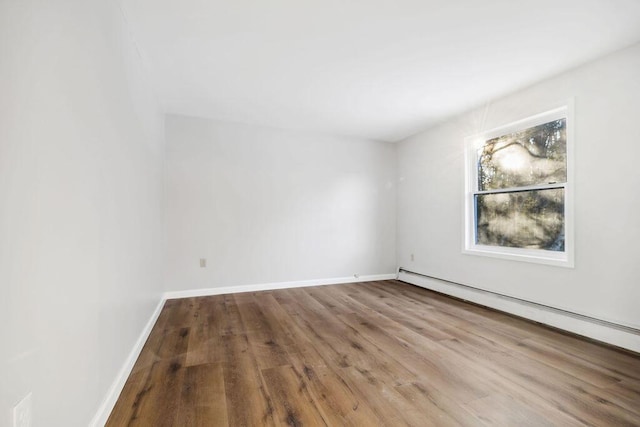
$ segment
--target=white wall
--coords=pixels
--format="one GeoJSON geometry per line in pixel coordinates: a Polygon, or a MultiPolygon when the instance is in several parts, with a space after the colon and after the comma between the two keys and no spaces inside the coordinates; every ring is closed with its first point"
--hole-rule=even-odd
{"type": "Polygon", "coordinates": [[[589,315],[640,328],[640,265],[638,261],[640,194],[640,125],[640,44],[490,103],[487,107],[460,116],[402,142],[398,145],[398,264],[409,270],[589,315]],[[465,137],[548,109],[571,97],[575,97],[575,231],[576,235],[575,268],[570,269],[462,254],[464,169],[463,150],[465,137]],[[409,259],[413,252],[416,261],[409,259]]]}
{"type": "Polygon", "coordinates": [[[41,1],[31,0],[1,0],[0,13],[0,426],[10,426],[11,409],[27,392],[33,392],[34,426],[86,426],[91,420],[162,294],[163,196],[164,144],[162,138],[162,116],[149,90],[116,2],[92,0],[41,1]]]}
{"type": "Polygon", "coordinates": [[[168,244],[167,267],[167,290],[179,290],[353,276],[395,272],[395,148],[392,144],[366,140],[310,134],[168,115],[166,123],[167,155],[167,236],[168,244]],[[207,258],[207,268],[199,268],[199,258],[207,258]]]}

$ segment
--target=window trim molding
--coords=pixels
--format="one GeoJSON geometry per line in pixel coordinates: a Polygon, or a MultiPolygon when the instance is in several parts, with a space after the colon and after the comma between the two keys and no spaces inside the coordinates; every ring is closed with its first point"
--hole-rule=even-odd
{"type": "MultiPolygon", "coordinates": [[[[463,225],[463,239],[462,250],[463,254],[475,255],[572,268],[575,264],[574,211],[573,201],[574,189],[574,99],[569,99],[558,106],[547,110],[507,124],[477,133],[465,138],[464,156],[465,160],[465,176],[463,225]],[[514,131],[524,129],[564,117],[566,119],[567,143],[567,179],[567,183],[525,186],[516,188],[530,190],[550,188],[564,188],[565,251],[560,252],[538,249],[529,249],[482,245],[476,243],[475,210],[474,195],[487,192],[477,192],[477,148],[487,140],[514,131]]],[[[503,189],[507,192],[514,189],[503,189]]]]}

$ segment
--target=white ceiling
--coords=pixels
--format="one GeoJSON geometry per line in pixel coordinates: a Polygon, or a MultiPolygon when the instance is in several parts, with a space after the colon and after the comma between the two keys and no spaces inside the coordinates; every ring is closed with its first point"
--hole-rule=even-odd
{"type": "Polygon", "coordinates": [[[640,0],[540,0],[536,1],[490,0],[122,0],[124,12],[166,112],[263,125],[395,141],[415,133],[436,122],[491,99],[640,40],[640,0]]]}

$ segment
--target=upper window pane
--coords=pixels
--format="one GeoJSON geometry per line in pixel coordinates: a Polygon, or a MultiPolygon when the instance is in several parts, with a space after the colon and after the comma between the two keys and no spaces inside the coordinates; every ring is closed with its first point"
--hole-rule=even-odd
{"type": "Polygon", "coordinates": [[[531,185],[540,185],[552,183],[566,182],[567,177],[566,154],[566,118],[562,118],[516,132],[506,134],[487,140],[478,151],[478,190],[483,191],[531,185]]]}

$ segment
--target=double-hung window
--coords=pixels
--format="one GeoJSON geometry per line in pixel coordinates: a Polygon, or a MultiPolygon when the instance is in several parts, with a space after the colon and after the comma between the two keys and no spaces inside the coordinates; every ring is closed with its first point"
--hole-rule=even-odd
{"type": "Polygon", "coordinates": [[[573,267],[573,245],[571,196],[571,119],[569,106],[564,106],[475,136],[467,139],[465,213],[465,233],[464,252],[474,254],[573,267]]]}

